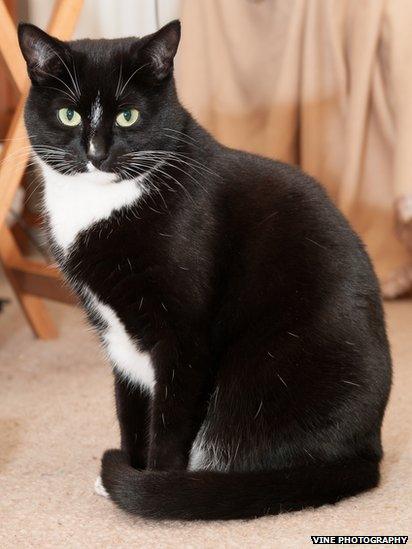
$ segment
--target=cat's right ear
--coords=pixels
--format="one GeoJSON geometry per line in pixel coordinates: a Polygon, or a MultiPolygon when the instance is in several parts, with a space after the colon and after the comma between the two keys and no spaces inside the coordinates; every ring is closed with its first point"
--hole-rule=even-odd
{"type": "Polygon", "coordinates": [[[67,49],[63,42],[49,35],[34,25],[21,23],[18,27],[18,38],[21,51],[26,62],[29,76],[33,83],[40,83],[45,80],[56,75],[62,68],[65,62],[63,58],[67,58],[67,49]]]}

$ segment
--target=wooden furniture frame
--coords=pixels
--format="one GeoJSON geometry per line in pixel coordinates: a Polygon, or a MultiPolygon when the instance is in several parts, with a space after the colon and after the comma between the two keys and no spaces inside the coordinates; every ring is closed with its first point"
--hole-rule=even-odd
{"type": "MultiPolygon", "coordinates": [[[[16,105],[16,101],[17,99],[13,82],[8,77],[8,71],[0,55],[0,136],[2,140],[4,138],[11,121],[16,105]]],[[[17,21],[17,2],[20,0],[3,0],[13,20],[17,21]]]]}
{"type": "MultiPolygon", "coordinates": [[[[75,299],[63,286],[59,273],[56,268],[24,257],[11,231],[7,225],[6,219],[15,195],[24,175],[30,155],[30,149],[24,125],[23,112],[29,85],[25,63],[19,49],[15,25],[3,1],[0,0],[0,18],[2,33],[0,44],[0,53],[4,60],[11,78],[20,94],[18,104],[5,139],[4,147],[0,159],[0,259],[8,279],[27,319],[35,335],[43,340],[57,337],[57,330],[41,298],[53,299],[67,303],[74,303],[75,299]]],[[[73,33],[82,5],[82,0],[57,0],[48,27],[49,33],[63,40],[69,39],[73,33]]]]}

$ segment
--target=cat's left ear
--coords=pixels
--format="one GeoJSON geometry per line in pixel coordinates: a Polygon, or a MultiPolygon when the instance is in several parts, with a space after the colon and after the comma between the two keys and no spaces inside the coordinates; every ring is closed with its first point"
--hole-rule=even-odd
{"type": "Polygon", "coordinates": [[[173,61],[179,44],[181,33],[181,26],[179,20],[174,20],[161,28],[160,30],[145,38],[145,42],[139,49],[139,59],[142,66],[145,65],[145,73],[151,75],[155,80],[160,81],[164,80],[173,71],[173,61]]]}
{"type": "Polygon", "coordinates": [[[69,55],[68,49],[64,43],[57,39],[49,35],[34,25],[28,24],[20,24],[18,28],[18,36],[20,48],[27,64],[27,68],[30,79],[34,83],[39,83],[51,77],[56,77],[56,73],[63,69],[65,61],[66,63],[69,55]]]}

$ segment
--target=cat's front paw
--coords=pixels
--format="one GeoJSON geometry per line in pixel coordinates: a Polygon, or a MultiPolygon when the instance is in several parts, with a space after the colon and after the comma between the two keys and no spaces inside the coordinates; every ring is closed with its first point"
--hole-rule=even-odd
{"type": "Polygon", "coordinates": [[[109,494],[108,493],[104,487],[102,481],[101,476],[98,476],[94,484],[94,489],[95,493],[103,497],[109,498],[109,494]]]}

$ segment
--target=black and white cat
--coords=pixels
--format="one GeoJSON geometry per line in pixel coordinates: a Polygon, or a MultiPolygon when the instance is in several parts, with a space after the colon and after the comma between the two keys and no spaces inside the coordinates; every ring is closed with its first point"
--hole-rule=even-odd
{"type": "Polygon", "coordinates": [[[113,365],[117,410],[121,433],[121,449],[104,453],[101,476],[104,489],[119,506],[132,513],[153,518],[220,519],[251,517],[331,503],[377,486],[382,453],[380,431],[391,382],[391,362],[377,281],[361,242],[315,181],[294,167],[221,146],[198,125],[178,101],[173,78],[173,62],[180,36],[180,25],[175,20],[154,34],[140,39],[58,41],[30,24],[19,26],[19,39],[32,84],[26,107],[26,123],[33,149],[44,175],[44,202],[52,248],[59,265],[83,302],[113,365]]]}

